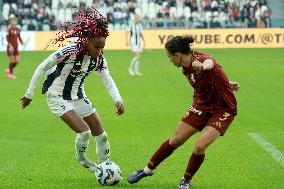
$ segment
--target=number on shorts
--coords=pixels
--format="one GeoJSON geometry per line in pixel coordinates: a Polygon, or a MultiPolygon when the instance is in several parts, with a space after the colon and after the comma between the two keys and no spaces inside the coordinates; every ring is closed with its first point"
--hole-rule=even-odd
{"type": "Polygon", "coordinates": [[[230,116],[230,113],[225,112],[223,115],[223,118],[219,118],[220,121],[224,121],[227,120],[228,116],[230,116]]]}

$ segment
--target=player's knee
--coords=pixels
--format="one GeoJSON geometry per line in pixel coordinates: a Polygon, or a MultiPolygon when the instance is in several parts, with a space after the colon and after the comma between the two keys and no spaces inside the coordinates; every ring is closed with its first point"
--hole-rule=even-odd
{"type": "Polygon", "coordinates": [[[204,154],[207,147],[207,145],[201,142],[197,141],[195,144],[194,149],[194,153],[198,155],[204,154]]]}
{"type": "Polygon", "coordinates": [[[184,142],[180,139],[177,137],[171,137],[169,140],[169,144],[174,147],[177,148],[183,144],[184,142]]]}

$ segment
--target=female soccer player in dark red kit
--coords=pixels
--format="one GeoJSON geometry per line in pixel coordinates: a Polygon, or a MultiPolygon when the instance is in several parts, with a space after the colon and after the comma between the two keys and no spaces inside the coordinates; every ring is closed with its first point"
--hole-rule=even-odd
{"type": "Polygon", "coordinates": [[[9,67],[6,71],[5,71],[8,78],[11,79],[16,79],[16,77],[13,72],[15,67],[18,65],[19,61],[19,56],[18,45],[19,41],[23,46],[23,42],[22,39],[20,35],[20,30],[17,26],[17,18],[11,18],[10,21],[10,26],[8,30],[6,40],[7,38],[7,54],[9,57],[9,62],[10,60],[9,67]]]}
{"type": "Polygon", "coordinates": [[[183,73],[194,90],[193,100],[192,104],[182,119],[178,124],[176,130],[170,138],[161,144],[158,150],[153,155],[145,168],[137,171],[128,177],[128,182],[132,184],[137,182],[145,177],[153,175],[154,169],[175,150],[184,143],[192,136],[199,131],[203,131],[195,143],[193,151],[189,159],[187,167],[181,181],[178,186],[179,189],[187,189],[191,187],[191,182],[192,178],[198,170],[204,160],[207,147],[217,139],[220,135],[223,136],[237,114],[237,103],[234,95],[233,90],[238,90],[241,86],[236,82],[230,82],[222,68],[213,57],[191,49],[191,44],[195,40],[190,36],[176,36],[169,40],[165,46],[167,55],[172,63],[177,67],[181,67],[183,73]]]}
{"type": "Polygon", "coordinates": [[[61,27],[62,31],[60,31],[55,39],[51,41],[51,44],[56,44],[68,39],[78,39],[73,44],[69,44],[61,48],[52,54],[38,66],[32,78],[28,88],[24,96],[21,100],[22,108],[24,108],[30,104],[36,86],[43,72],[47,72],[42,89],[42,94],[47,94],[48,104],[49,108],[54,114],[62,119],[70,128],[76,132],[75,148],[76,152],[76,159],[86,168],[91,172],[95,173],[96,164],[85,155],[90,139],[93,135],[96,142],[96,150],[99,162],[108,161],[110,154],[110,147],[106,133],[103,128],[100,118],[96,110],[87,96],[84,89],[84,82],[87,76],[96,70],[107,90],[114,101],[117,109],[117,115],[124,114],[124,104],[114,81],[111,76],[108,69],[107,62],[103,54],[103,50],[105,45],[106,39],[109,34],[108,29],[108,24],[103,16],[95,9],[91,7],[75,13],[75,20],[64,22],[61,27]]]}

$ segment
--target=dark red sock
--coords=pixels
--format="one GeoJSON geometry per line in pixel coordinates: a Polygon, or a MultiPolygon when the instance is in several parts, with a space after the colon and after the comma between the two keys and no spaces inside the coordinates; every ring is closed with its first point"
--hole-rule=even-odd
{"type": "Polygon", "coordinates": [[[165,159],[173,153],[173,152],[176,148],[172,146],[169,144],[169,140],[167,140],[163,143],[162,143],[158,150],[154,153],[149,162],[147,166],[148,166],[149,169],[153,170],[165,159]]]}
{"type": "Polygon", "coordinates": [[[9,66],[10,74],[13,74],[13,64],[15,63],[10,63],[9,66]]]}
{"type": "Polygon", "coordinates": [[[18,62],[14,62],[16,63],[13,63],[12,67],[13,65],[13,70],[18,64],[18,62]]]}
{"type": "Polygon", "coordinates": [[[198,170],[203,162],[205,157],[205,154],[199,155],[197,155],[193,152],[189,160],[188,165],[186,171],[184,175],[184,178],[188,180],[191,180],[192,178],[198,170]]]}

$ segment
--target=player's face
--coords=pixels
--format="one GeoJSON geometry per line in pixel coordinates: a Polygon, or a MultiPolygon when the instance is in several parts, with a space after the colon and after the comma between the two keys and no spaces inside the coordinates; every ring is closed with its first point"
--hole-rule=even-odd
{"type": "Polygon", "coordinates": [[[104,37],[95,37],[88,40],[87,48],[88,50],[88,55],[94,57],[98,57],[102,52],[105,46],[106,38],[104,37]]]}
{"type": "Polygon", "coordinates": [[[135,20],[134,20],[136,24],[140,22],[140,18],[137,14],[135,17],[135,20]]]}
{"type": "Polygon", "coordinates": [[[167,49],[166,51],[167,55],[171,62],[177,67],[181,67],[182,65],[181,61],[180,60],[180,55],[177,53],[176,52],[173,56],[167,49]]]}
{"type": "Polygon", "coordinates": [[[12,19],[11,21],[11,25],[14,26],[18,25],[17,24],[17,20],[16,19],[12,19]]]}

